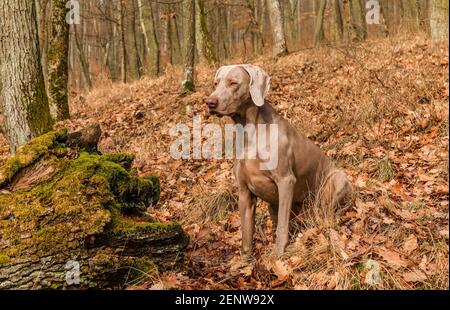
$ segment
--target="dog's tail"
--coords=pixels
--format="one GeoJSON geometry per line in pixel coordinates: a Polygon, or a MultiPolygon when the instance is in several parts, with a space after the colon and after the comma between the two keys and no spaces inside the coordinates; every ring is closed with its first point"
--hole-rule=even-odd
{"type": "Polygon", "coordinates": [[[334,223],[336,210],[349,204],[353,198],[353,188],[345,172],[337,168],[333,168],[322,180],[321,185],[316,194],[315,209],[320,211],[323,223],[327,225],[331,225],[334,223]]]}

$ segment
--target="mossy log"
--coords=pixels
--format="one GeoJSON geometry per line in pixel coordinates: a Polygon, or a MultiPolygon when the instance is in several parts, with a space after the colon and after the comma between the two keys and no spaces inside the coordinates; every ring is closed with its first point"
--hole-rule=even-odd
{"type": "Polygon", "coordinates": [[[189,238],[178,223],[158,223],[145,214],[148,207],[159,199],[159,179],[151,174],[140,178],[132,167],[133,156],[126,154],[101,154],[94,149],[100,135],[99,126],[92,126],[81,132],[68,135],[66,130],[54,131],[37,138],[22,147],[0,167],[0,289],[63,289],[120,288],[147,278],[159,270],[165,270],[177,267],[182,261],[189,238]]]}

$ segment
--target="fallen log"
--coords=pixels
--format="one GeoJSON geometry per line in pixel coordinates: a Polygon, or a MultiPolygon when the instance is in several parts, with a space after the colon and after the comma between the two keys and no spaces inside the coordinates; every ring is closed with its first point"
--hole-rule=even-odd
{"type": "Polygon", "coordinates": [[[184,251],[188,243],[188,236],[178,223],[157,223],[145,213],[148,206],[157,202],[159,195],[159,179],[152,175],[139,177],[136,169],[132,168],[133,156],[126,154],[99,154],[96,146],[101,133],[97,124],[74,134],[68,134],[66,130],[51,132],[35,139],[22,147],[0,167],[0,289],[48,289],[120,288],[149,278],[159,270],[175,268],[182,262],[184,251]]]}

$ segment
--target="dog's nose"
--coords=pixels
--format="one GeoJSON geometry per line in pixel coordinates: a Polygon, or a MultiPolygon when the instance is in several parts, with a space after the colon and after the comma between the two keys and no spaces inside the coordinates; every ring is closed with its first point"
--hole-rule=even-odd
{"type": "Polygon", "coordinates": [[[205,101],[206,105],[211,109],[213,109],[217,107],[218,105],[218,97],[214,97],[215,96],[211,97],[208,97],[205,101]]]}

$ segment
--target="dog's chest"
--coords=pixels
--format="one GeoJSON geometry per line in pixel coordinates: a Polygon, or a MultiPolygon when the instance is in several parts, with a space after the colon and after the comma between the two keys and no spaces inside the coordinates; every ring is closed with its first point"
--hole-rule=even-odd
{"type": "Polygon", "coordinates": [[[271,177],[270,171],[261,170],[259,166],[261,161],[257,160],[238,160],[236,163],[236,178],[240,179],[241,183],[245,183],[245,184],[254,195],[269,203],[274,204],[278,204],[278,191],[277,187],[275,183],[271,177]]]}

